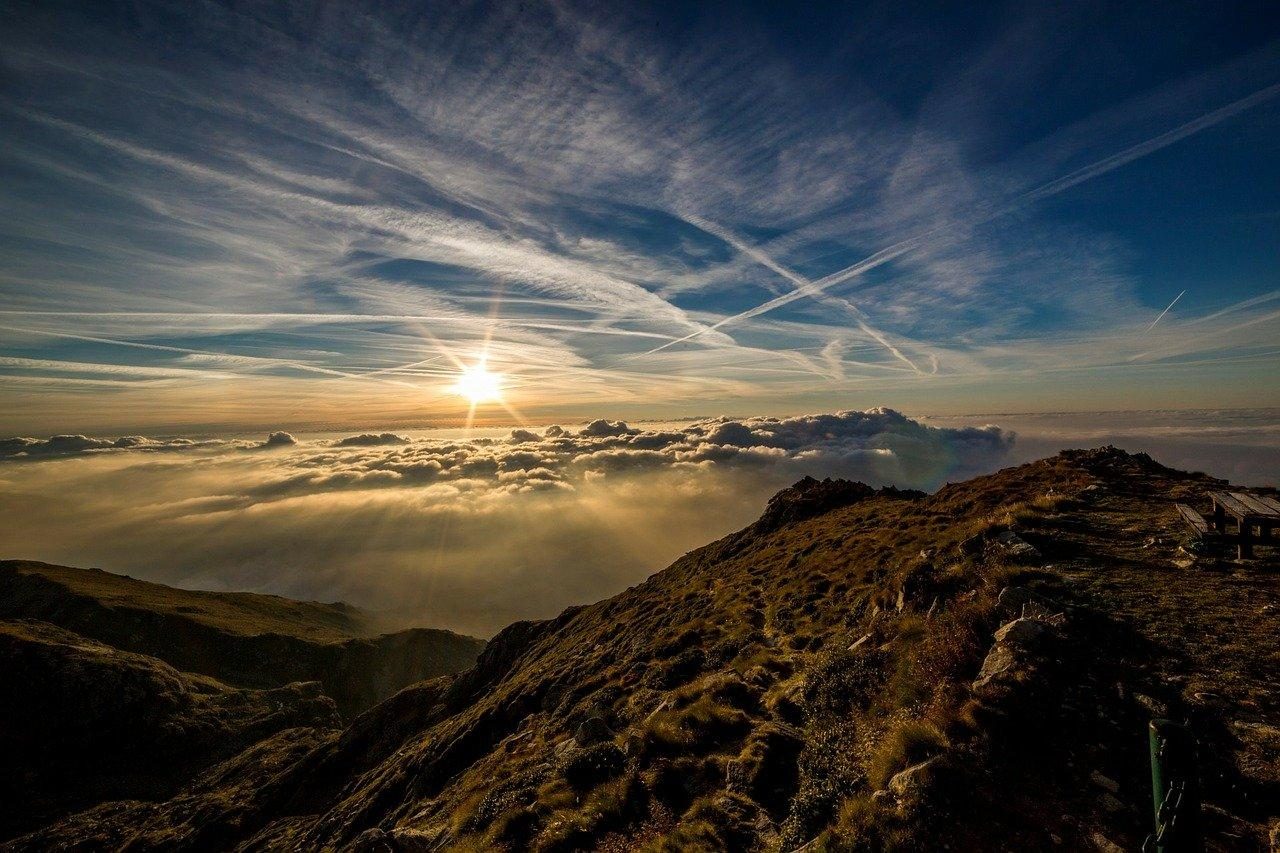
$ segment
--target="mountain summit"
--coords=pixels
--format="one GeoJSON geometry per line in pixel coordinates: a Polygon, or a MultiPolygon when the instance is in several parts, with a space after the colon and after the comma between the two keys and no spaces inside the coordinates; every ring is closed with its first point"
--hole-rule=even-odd
{"type": "MultiPolygon", "coordinates": [[[[76,723],[137,738],[149,731],[203,731],[216,718],[236,746],[168,793],[144,792],[71,814],[8,843],[7,849],[472,850],[1135,850],[1152,825],[1147,726],[1154,717],[1186,721],[1197,740],[1203,828],[1209,849],[1264,850],[1280,816],[1277,602],[1280,558],[1267,546],[1251,561],[1226,560],[1189,540],[1173,504],[1197,504],[1222,482],[1165,468],[1143,455],[1103,448],[1071,452],[923,494],[808,478],[776,496],[756,524],[692,552],[630,590],[544,621],[515,623],[488,642],[471,668],[411,685],[340,726],[320,687],[232,687],[160,662],[159,644],[142,653],[129,636],[60,621],[52,604],[4,628],[8,654],[75,696],[89,659],[136,688],[115,716],[76,723]],[[244,722],[269,704],[281,720],[256,730],[244,722]]],[[[0,611],[14,619],[12,583],[0,611]]],[[[29,711],[10,702],[10,720],[29,711]]]]}

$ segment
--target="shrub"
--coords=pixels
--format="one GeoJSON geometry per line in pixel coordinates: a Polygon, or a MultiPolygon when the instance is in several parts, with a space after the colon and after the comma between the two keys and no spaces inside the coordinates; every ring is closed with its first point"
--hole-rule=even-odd
{"type": "Polygon", "coordinates": [[[803,695],[804,708],[811,718],[829,716],[842,717],[867,707],[883,685],[885,656],[877,650],[850,652],[841,648],[822,654],[808,676],[803,695]]]}
{"type": "Polygon", "coordinates": [[[799,783],[790,805],[789,813],[781,827],[783,849],[793,849],[812,837],[833,819],[837,805],[863,787],[866,775],[857,757],[861,748],[858,725],[849,718],[829,718],[830,722],[812,723],[806,728],[804,746],[799,758],[799,783]]]}
{"type": "Polygon", "coordinates": [[[604,742],[576,750],[569,755],[564,764],[562,769],[565,780],[575,789],[586,790],[619,774],[625,766],[625,755],[613,742],[604,742]]]}
{"type": "Polygon", "coordinates": [[[993,626],[994,603],[985,597],[978,600],[960,603],[937,616],[933,629],[915,651],[915,667],[917,675],[923,681],[934,684],[957,679],[969,679],[975,673],[989,645],[993,626]]]}
{"type": "Polygon", "coordinates": [[[664,668],[656,680],[658,685],[669,689],[685,684],[697,677],[703,670],[707,663],[705,654],[700,648],[688,648],[676,655],[664,668]]]}

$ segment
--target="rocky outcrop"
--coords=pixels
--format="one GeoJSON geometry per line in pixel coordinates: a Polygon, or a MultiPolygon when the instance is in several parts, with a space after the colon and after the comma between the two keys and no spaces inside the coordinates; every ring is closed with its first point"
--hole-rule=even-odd
{"type": "Polygon", "coordinates": [[[828,478],[820,481],[807,475],[792,486],[777,493],[770,499],[762,515],[753,526],[757,532],[765,532],[857,502],[875,494],[875,490],[864,483],[845,480],[828,478]]]}
{"type": "Polygon", "coordinates": [[[1054,646],[1059,636],[1058,627],[1048,618],[1043,619],[1023,616],[1001,626],[994,636],[995,642],[986,656],[977,677],[971,685],[972,692],[979,698],[990,701],[1004,697],[1008,692],[1035,679],[1046,667],[1054,662],[1054,646]]]}

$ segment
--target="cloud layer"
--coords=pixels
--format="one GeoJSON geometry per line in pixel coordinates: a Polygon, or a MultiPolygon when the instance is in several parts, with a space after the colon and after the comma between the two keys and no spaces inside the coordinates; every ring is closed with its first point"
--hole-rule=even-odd
{"type": "Polygon", "coordinates": [[[886,408],[792,417],[713,418],[689,422],[629,424],[615,420],[517,430],[301,435],[278,447],[261,438],[220,440],[64,437],[6,440],[0,478],[0,557],[27,557],[75,565],[94,565],[154,580],[201,588],[255,590],[323,600],[339,599],[394,612],[400,619],[486,634],[513,620],[550,615],[571,604],[599,599],[638,581],[686,551],[755,520],[770,494],[805,475],[836,476],[924,489],[1061,450],[1110,443],[1151,453],[1158,461],[1256,486],[1280,482],[1280,412],[1274,409],[1185,412],[975,416],[921,422],[886,408]]]}
{"type": "Polygon", "coordinates": [[[596,599],[638,581],[681,553],[751,521],[772,492],[804,475],[852,477],[866,482],[927,488],[1000,465],[1012,446],[1012,436],[996,427],[931,428],[889,409],[784,418],[714,419],[655,427],[613,421],[459,438],[398,436],[393,433],[302,439],[268,453],[256,452],[272,442],[93,441],[22,440],[22,446],[60,449],[11,457],[0,469],[0,508],[8,520],[0,545],[2,554],[104,567],[166,582],[209,588],[261,590],[324,600],[342,598],[417,620],[486,634],[517,618],[546,616],[569,604],[596,599]],[[190,453],[154,456],[159,447],[190,448],[190,453]]]}

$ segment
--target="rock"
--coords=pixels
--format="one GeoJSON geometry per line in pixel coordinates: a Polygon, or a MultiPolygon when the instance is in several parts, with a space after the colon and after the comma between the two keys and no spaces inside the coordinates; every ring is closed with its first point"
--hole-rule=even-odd
{"type": "Polygon", "coordinates": [[[985,544],[985,538],[983,534],[976,534],[961,541],[958,545],[958,549],[961,554],[972,556],[980,554],[984,550],[985,544]]]}
{"type": "Polygon", "coordinates": [[[1064,608],[1056,602],[1023,587],[1011,586],[1001,590],[997,602],[998,606],[1005,615],[1015,618],[1020,617],[1031,617],[1050,620],[1062,614],[1064,608]]]}
{"type": "Polygon", "coordinates": [[[1099,832],[1095,831],[1089,835],[1089,839],[1099,853],[1124,853],[1124,849],[1107,838],[1099,832]]]}
{"type": "Polygon", "coordinates": [[[1016,668],[1017,660],[1013,651],[1007,645],[997,644],[987,653],[977,678],[970,687],[974,693],[983,693],[995,681],[1002,676],[1016,668]]]}
{"type": "Polygon", "coordinates": [[[1145,694],[1134,692],[1133,699],[1147,711],[1154,718],[1160,718],[1168,716],[1169,711],[1167,703],[1158,700],[1145,694]]]}
{"type": "Polygon", "coordinates": [[[670,708],[671,704],[669,700],[663,699],[655,707],[646,717],[646,722],[653,720],[656,716],[670,708]]]}
{"type": "Polygon", "coordinates": [[[995,632],[995,643],[984,660],[977,678],[971,685],[972,691],[978,695],[987,694],[994,690],[1000,681],[1016,681],[1019,674],[1031,671],[1041,658],[1043,648],[1056,634],[1055,626],[1045,620],[1022,617],[1005,624],[995,632]]]}
{"type": "Polygon", "coordinates": [[[631,757],[639,755],[643,751],[645,744],[645,738],[639,732],[633,731],[629,731],[624,739],[623,748],[624,755],[631,757]]]}
{"type": "Polygon", "coordinates": [[[351,845],[351,849],[357,853],[391,853],[394,849],[385,832],[377,827],[362,831],[354,840],[351,845]]]}
{"type": "Polygon", "coordinates": [[[938,760],[938,756],[934,756],[895,774],[888,782],[886,789],[898,799],[899,803],[916,798],[927,783],[930,771],[938,760]]]}
{"type": "Polygon", "coordinates": [[[1022,617],[1005,624],[995,632],[994,636],[997,643],[1027,646],[1033,646],[1054,633],[1053,626],[1044,620],[1027,617],[1022,617]]]}
{"type": "Polygon", "coordinates": [[[576,730],[574,738],[579,746],[587,746],[613,739],[614,733],[603,719],[598,716],[592,716],[582,722],[576,730]]]}
{"type": "Polygon", "coordinates": [[[503,743],[504,750],[509,753],[514,752],[519,744],[531,738],[533,734],[532,729],[508,737],[503,743]]]}
{"type": "Polygon", "coordinates": [[[1112,794],[1118,793],[1119,789],[1119,784],[1115,781],[1097,771],[1093,771],[1090,775],[1090,781],[1095,785],[1103,789],[1112,794]]]}
{"type": "Polygon", "coordinates": [[[1012,530],[1007,530],[995,535],[992,541],[1009,556],[1017,560],[1034,561],[1041,559],[1041,552],[1012,530]]]}
{"type": "Polygon", "coordinates": [[[1100,798],[1099,802],[1105,810],[1111,813],[1119,813],[1126,810],[1127,806],[1113,795],[1105,792],[1100,798]]]}

